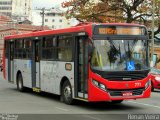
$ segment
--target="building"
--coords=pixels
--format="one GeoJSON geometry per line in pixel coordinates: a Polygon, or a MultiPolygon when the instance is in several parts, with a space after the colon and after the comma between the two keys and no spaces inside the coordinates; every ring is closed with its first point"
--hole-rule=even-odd
{"type": "Polygon", "coordinates": [[[44,16],[43,20],[42,17],[43,9],[39,9],[33,10],[33,16],[32,14],[33,18],[32,21],[34,25],[42,25],[42,21],[44,21],[44,26],[48,26],[51,29],[57,29],[66,28],[71,26],[70,21],[71,20],[66,19],[65,14],[60,9],[56,8],[51,8],[53,9],[44,9],[44,16]]]}
{"type": "Polygon", "coordinates": [[[42,28],[41,26],[35,26],[28,24],[18,24],[13,22],[12,19],[6,16],[2,15],[0,15],[0,59],[1,59],[3,51],[4,41],[4,37],[10,35],[25,33],[29,32],[38,31],[43,30],[41,29],[47,30],[50,28],[46,27],[42,28]]]}
{"type": "Polygon", "coordinates": [[[16,17],[16,19],[20,19],[23,18],[23,19],[25,18],[30,19],[32,14],[31,7],[32,9],[32,0],[0,0],[0,14],[2,14],[12,17],[16,17]]]}

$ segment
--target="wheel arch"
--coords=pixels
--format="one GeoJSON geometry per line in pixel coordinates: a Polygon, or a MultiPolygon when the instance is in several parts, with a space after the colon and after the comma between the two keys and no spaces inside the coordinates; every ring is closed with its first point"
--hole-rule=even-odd
{"type": "Polygon", "coordinates": [[[25,91],[25,87],[23,85],[23,79],[22,72],[19,70],[18,69],[16,76],[16,80],[17,88],[20,92],[24,92],[25,91]],[[20,76],[21,79],[19,79],[20,76]]]}
{"type": "Polygon", "coordinates": [[[71,86],[71,84],[69,80],[65,75],[61,80],[60,85],[59,89],[60,87],[60,96],[62,93],[62,87],[65,81],[68,81],[71,86]]]}

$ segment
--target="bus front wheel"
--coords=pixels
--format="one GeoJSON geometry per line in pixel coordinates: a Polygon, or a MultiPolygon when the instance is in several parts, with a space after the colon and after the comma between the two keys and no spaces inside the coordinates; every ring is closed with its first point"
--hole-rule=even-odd
{"type": "Polygon", "coordinates": [[[65,102],[63,103],[69,104],[73,104],[72,91],[71,85],[70,85],[69,81],[65,81],[62,87],[62,92],[61,96],[62,94],[62,100],[65,102]]]}
{"type": "Polygon", "coordinates": [[[17,79],[17,89],[22,92],[24,91],[23,81],[23,77],[22,77],[21,73],[19,73],[17,79]]]}

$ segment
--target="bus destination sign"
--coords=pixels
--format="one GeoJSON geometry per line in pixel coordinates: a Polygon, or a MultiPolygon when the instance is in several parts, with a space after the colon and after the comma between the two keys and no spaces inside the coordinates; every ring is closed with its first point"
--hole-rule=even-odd
{"type": "Polygon", "coordinates": [[[145,29],[141,27],[128,27],[122,26],[124,27],[120,26],[98,26],[100,27],[96,27],[94,32],[95,34],[104,35],[144,35],[145,33],[145,29]]]}

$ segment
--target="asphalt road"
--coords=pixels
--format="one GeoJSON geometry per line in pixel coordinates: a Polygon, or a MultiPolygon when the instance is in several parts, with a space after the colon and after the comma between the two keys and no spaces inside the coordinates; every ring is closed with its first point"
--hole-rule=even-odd
{"type": "MultiPolygon", "coordinates": [[[[33,116],[38,119],[43,118],[47,113],[47,119],[44,120],[49,120],[53,118],[54,115],[54,120],[60,120],[61,118],[67,120],[67,119],[72,120],[72,119],[79,120],[102,120],[108,118],[108,120],[116,118],[128,119],[128,115],[133,114],[159,114],[160,112],[160,91],[152,92],[151,96],[152,97],[147,99],[133,100],[125,101],[120,104],[112,105],[108,103],[102,102],[104,103],[90,103],[79,101],[74,105],[67,105],[59,101],[59,96],[49,94],[45,93],[35,93],[30,90],[24,93],[22,93],[17,90],[16,91],[16,86],[11,84],[4,80],[3,79],[1,72],[0,75],[0,114],[7,114],[5,113],[13,114],[26,114],[21,116],[23,117],[21,118],[26,118],[26,120],[33,118],[33,116]],[[27,117],[32,117],[30,118],[27,117]]],[[[1,116],[0,115],[0,120],[1,120],[1,116]]],[[[160,115],[159,118],[160,120],[160,115]]]]}

